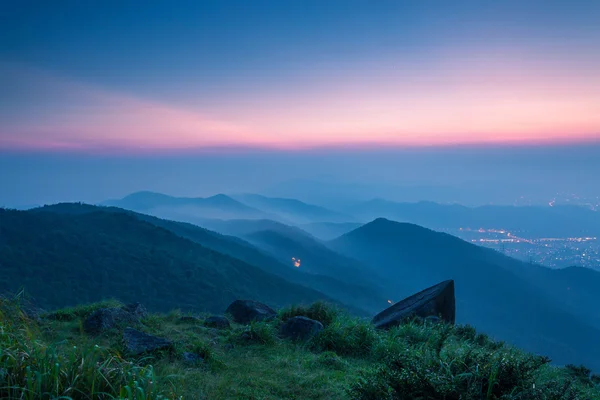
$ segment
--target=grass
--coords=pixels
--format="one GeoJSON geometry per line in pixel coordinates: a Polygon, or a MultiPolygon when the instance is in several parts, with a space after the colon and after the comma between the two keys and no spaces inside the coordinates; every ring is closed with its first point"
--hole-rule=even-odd
{"type": "Polygon", "coordinates": [[[358,399],[535,400],[600,399],[599,378],[584,367],[570,366],[563,368],[549,366],[548,359],[523,352],[479,334],[471,327],[438,325],[415,320],[387,331],[377,331],[368,323],[320,303],[307,307],[293,307],[281,311],[278,318],[268,322],[256,322],[246,326],[233,324],[231,329],[219,330],[203,327],[202,318],[181,320],[181,312],[152,314],[142,321],[141,329],[148,333],[167,338],[175,343],[174,350],[137,358],[127,357],[122,348],[120,332],[116,330],[91,338],[81,331],[81,319],[100,306],[94,304],[51,313],[39,323],[28,319],[13,300],[0,299],[0,398],[13,399],[236,399],[358,399]],[[295,315],[323,318],[325,329],[310,342],[302,344],[280,339],[277,334],[280,323],[295,315]],[[184,351],[202,356],[203,361],[191,364],[183,358],[184,351]]]}

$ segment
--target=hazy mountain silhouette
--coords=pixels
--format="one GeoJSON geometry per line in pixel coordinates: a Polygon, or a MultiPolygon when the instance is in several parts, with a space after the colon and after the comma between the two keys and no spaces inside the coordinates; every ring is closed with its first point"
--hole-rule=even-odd
{"type": "Polygon", "coordinates": [[[285,224],[284,223],[268,219],[231,219],[227,220],[219,219],[199,219],[196,224],[209,229],[227,235],[242,237],[257,232],[267,230],[278,232],[288,235],[303,236],[311,239],[312,235],[298,227],[285,224]]]}
{"type": "Polygon", "coordinates": [[[315,290],[295,284],[235,258],[217,252],[129,214],[102,211],[66,213],[31,211],[12,211],[0,209],[0,261],[3,273],[0,279],[0,291],[14,291],[22,287],[44,307],[60,307],[115,297],[128,302],[139,301],[156,310],[167,310],[178,308],[221,312],[232,301],[238,298],[260,299],[273,305],[279,305],[327,299],[325,295],[315,290]]]}
{"type": "Polygon", "coordinates": [[[429,202],[407,203],[400,203],[379,199],[375,199],[346,209],[347,212],[364,221],[368,221],[381,217],[399,221],[413,223],[433,229],[444,228],[467,228],[476,229],[483,228],[502,229],[519,231],[536,236],[600,235],[600,213],[582,207],[570,206],[541,207],[537,206],[518,207],[512,206],[495,206],[467,207],[460,205],[448,205],[429,202]]]}
{"type": "Polygon", "coordinates": [[[546,291],[541,290],[522,275],[514,272],[515,268],[527,265],[500,255],[499,253],[470,244],[450,235],[439,233],[411,224],[395,222],[380,218],[329,243],[333,249],[362,261],[376,270],[392,288],[396,288],[399,299],[430,285],[446,279],[454,279],[456,283],[457,322],[472,324],[485,332],[529,350],[552,356],[559,363],[582,362],[600,370],[600,347],[596,345],[600,331],[592,326],[591,318],[585,319],[567,311],[569,305],[561,299],[559,294],[552,296],[546,291]]]}
{"type": "Polygon", "coordinates": [[[232,197],[248,205],[279,216],[286,220],[296,224],[315,222],[345,222],[354,221],[353,217],[330,210],[326,208],[306,203],[296,199],[268,197],[256,194],[243,194],[232,197]]]}
{"type": "Polygon", "coordinates": [[[315,237],[322,240],[332,240],[363,225],[362,223],[352,222],[342,222],[338,223],[332,222],[318,222],[316,223],[311,223],[299,225],[300,228],[315,237]]]}
{"type": "Polygon", "coordinates": [[[127,196],[119,200],[110,200],[102,203],[102,205],[113,206],[149,214],[160,217],[181,220],[185,220],[192,223],[194,219],[211,218],[266,218],[270,215],[255,208],[251,207],[223,194],[219,194],[205,198],[196,198],[174,197],[159,193],[149,192],[138,192],[127,196]]]}

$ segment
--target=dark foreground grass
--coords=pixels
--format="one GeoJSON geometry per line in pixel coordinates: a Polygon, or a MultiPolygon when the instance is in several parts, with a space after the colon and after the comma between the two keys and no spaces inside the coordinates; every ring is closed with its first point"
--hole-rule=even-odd
{"type": "Polygon", "coordinates": [[[37,322],[26,317],[15,302],[0,299],[0,398],[5,399],[278,399],[358,399],[535,400],[600,399],[598,378],[583,367],[558,368],[550,366],[546,358],[525,353],[477,334],[473,328],[428,324],[421,321],[412,321],[386,332],[375,331],[366,321],[353,318],[324,304],[289,308],[281,312],[279,318],[269,322],[257,322],[247,326],[234,325],[228,331],[205,328],[199,320],[185,319],[177,311],[166,315],[151,314],[138,328],[148,333],[171,339],[176,344],[171,351],[137,358],[128,357],[123,351],[118,330],[91,338],[81,331],[81,320],[99,306],[91,305],[61,311],[37,322]],[[277,335],[279,324],[296,314],[323,320],[326,329],[309,343],[300,344],[280,339],[277,335]],[[204,361],[187,364],[182,355],[185,351],[201,355],[204,361]]]}

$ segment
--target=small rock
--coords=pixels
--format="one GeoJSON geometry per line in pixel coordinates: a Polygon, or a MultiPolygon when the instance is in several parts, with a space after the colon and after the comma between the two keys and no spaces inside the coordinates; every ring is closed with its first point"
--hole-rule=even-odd
{"type": "Polygon", "coordinates": [[[242,324],[247,324],[253,321],[258,321],[271,319],[276,316],[276,312],[268,306],[259,302],[251,300],[236,300],[227,308],[226,313],[230,314],[235,322],[242,324]]]}
{"type": "Polygon", "coordinates": [[[86,319],[83,324],[84,331],[89,334],[99,334],[103,332],[122,325],[138,323],[141,319],[145,318],[148,314],[144,306],[139,303],[133,303],[121,307],[117,307],[98,309],[89,316],[86,319]]]}
{"type": "Polygon", "coordinates": [[[280,327],[280,335],[289,339],[306,341],[311,339],[324,329],[322,322],[317,321],[303,316],[297,316],[289,319],[280,327]]]}
{"type": "Polygon", "coordinates": [[[229,329],[230,327],[230,323],[228,319],[226,317],[222,316],[209,316],[204,322],[205,326],[218,329],[229,329]]]}
{"type": "Polygon", "coordinates": [[[135,329],[128,327],[123,331],[123,339],[127,352],[133,355],[138,355],[155,351],[167,349],[172,347],[172,342],[168,340],[141,332],[135,329]]]}
{"type": "Polygon", "coordinates": [[[188,352],[184,352],[183,355],[183,360],[187,363],[192,364],[196,364],[200,363],[204,361],[204,358],[197,354],[188,352]]]}

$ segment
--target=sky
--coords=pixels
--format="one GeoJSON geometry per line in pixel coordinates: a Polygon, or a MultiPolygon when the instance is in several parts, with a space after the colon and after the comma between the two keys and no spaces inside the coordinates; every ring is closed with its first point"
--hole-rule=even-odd
{"type": "Polygon", "coordinates": [[[480,182],[485,159],[475,166],[460,160],[495,149],[507,149],[492,172],[501,182],[548,181],[546,171],[553,170],[570,177],[583,173],[576,186],[583,190],[598,170],[595,163],[581,167],[580,159],[595,159],[581,152],[600,151],[600,2],[594,0],[416,1],[297,0],[279,1],[49,1],[6,0],[0,6],[0,163],[4,169],[0,176],[11,189],[0,193],[0,203],[11,204],[71,198],[97,198],[139,186],[170,187],[177,192],[190,191],[191,179],[171,187],[131,171],[172,171],[164,180],[179,179],[186,167],[209,182],[203,190],[217,190],[225,184],[247,186],[249,191],[286,179],[327,177],[334,180],[416,181],[400,161],[387,162],[391,150],[396,161],[430,147],[439,167],[432,168],[431,156],[414,158],[413,172],[427,182],[480,182]],[[528,162],[528,156],[518,149],[549,149],[539,152],[558,161],[532,178],[522,168],[499,168],[528,162]],[[46,174],[67,183],[63,191],[40,184],[46,174]],[[206,170],[242,171],[253,178],[238,179],[234,171],[227,180],[206,170]],[[445,159],[456,164],[453,174],[439,172],[445,159]],[[555,159],[557,145],[578,156],[555,159]],[[90,195],[90,187],[105,187],[109,190],[90,195]],[[109,183],[112,179],[125,182],[118,189],[109,183]],[[81,173],[90,184],[77,183],[81,173]],[[357,167],[369,164],[369,174],[357,167]],[[403,170],[392,177],[387,171],[403,170]],[[287,167],[274,170],[284,160],[287,167]],[[454,148],[464,149],[459,157],[454,148]]]}
{"type": "Polygon", "coordinates": [[[596,1],[379,1],[189,1],[66,1],[3,1],[0,30],[0,70],[2,78],[0,141],[1,148],[42,149],[145,150],[243,146],[281,149],[338,146],[422,146],[473,143],[513,143],[576,142],[597,140],[600,134],[600,30],[600,4],[596,1]]]}

